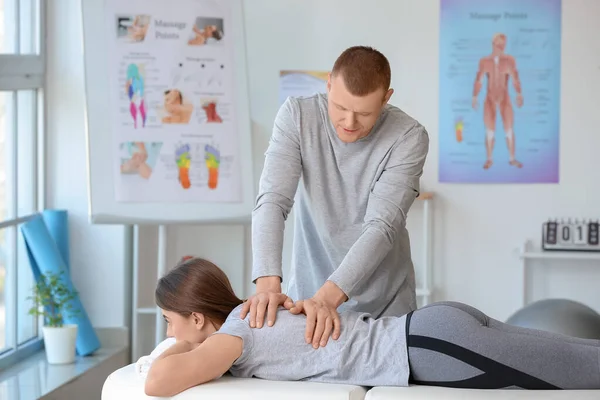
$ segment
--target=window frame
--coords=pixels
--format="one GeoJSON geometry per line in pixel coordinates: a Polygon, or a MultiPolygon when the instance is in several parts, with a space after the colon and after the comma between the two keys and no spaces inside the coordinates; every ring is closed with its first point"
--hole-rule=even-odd
{"type": "MultiPolygon", "coordinates": [[[[0,54],[0,92],[11,92],[15,93],[20,90],[36,90],[37,107],[33,124],[33,145],[34,163],[33,167],[36,184],[33,188],[32,196],[36,212],[28,215],[20,216],[16,213],[18,206],[17,189],[12,194],[14,203],[11,211],[15,213],[12,218],[0,222],[0,229],[9,229],[14,226],[19,235],[19,226],[34,217],[45,208],[46,181],[45,177],[46,165],[46,81],[46,0],[14,0],[17,9],[15,13],[16,21],[15,33],[22,34],[20,25],[25,22],[20,10],[24,1],[30,2],[32,14],[28,16],[30,23],[37,17],[38,26],[32,29],[32,34],[37,34],[32,50],[38,53],[10,54],[0,54]]],[[[15,340],[13,347],[0,353],[0,371],[35,353],[43,348],[42,325],[43,319],[39,318],[37,324],[37,336],[19,344],[18,335],[18,274],[13,265],[12,276],[8,277],[6,285],[12,286],[8,291],[12,298],[6,301],[6,325],[9,326],[9,319],[13,320],[15,340]],[[9,318],[9,312],[14,313],[9,318]]],[[[18,249],[18,238],[16,236],[10,244],[16,253],[9,257],[16,260],[18,249]]],[[[13,175],[6,179],[14,180],[16,172],[16,161],[12,160],[13,175]]],[[[12,145],[13,158],[17,159],[18,146],[12,145]]],[[[16,40],[15,47],[17,51],[21,49],[20,43],[16,40]]],[[[18,108],[15,120],[15,129],[18,116],[18,108]]]]}

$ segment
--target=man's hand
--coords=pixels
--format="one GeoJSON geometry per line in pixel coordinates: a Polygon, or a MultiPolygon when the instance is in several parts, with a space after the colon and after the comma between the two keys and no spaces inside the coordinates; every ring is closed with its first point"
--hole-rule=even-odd
{"type": "Polygon", "coordinates": [[[253,329],[255,327],[262,328],[264,321],[265,313],[267,313],[267,325],[272,327],[275,322],[278,307],[283,304],[287,309],[293,305],[293,300],[281,292],[280,277],[264,277],[257,280],[257,292],[249,298],[243,305],[240,316],[241,319],[245,319],[250,312],[250,325],[253,329]]]}
{"type": "Polygon", "coordinates": [[[305,337],[306,343],[312,343],[313,348],[325,347],[330,336],[335,340],[339,339],[340,331],[340,320],[336,308],[324,302],[314,298],[298,301],[288,310],[293,314],[305,313],[307,319],[307,323],[305,333],[305,337]]]}
{"type": "Polygon", "coordinates": [[[305,339],[307,343],[312,343],[313,348],[325,347],[330,336],[335,340],[339,338],[341,331],[341,325],[337,307],[347,300],[347,296],[338,286],[328,280],[311,299],[296,302],[290,307],[286,306],[292,314],[304,313],[307,317],[307,322],[305,334],[305,339]]]}

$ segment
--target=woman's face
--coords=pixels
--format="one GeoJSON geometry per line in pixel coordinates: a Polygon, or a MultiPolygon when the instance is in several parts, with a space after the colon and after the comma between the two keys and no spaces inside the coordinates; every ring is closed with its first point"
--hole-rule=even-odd
{"type": "Polygon", "coordinates": [[[182,341],[184,340],[191,343],[201,343],[212,333],[210,327],[213,325],[201,315],[193,314],[187,317],[185,317],[175,312],[162,310],[163,316],[167,324],[167,337],[173,337],[178,341],[182,341]]]}

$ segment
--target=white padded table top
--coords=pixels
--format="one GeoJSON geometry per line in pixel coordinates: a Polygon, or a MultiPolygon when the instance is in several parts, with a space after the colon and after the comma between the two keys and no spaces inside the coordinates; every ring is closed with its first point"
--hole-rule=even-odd
{"type": "Polygon", "coordinates": [[[498,400],[567,400],[600,400],[600,390],[495,390],[453,389],[439,387],[419,386],[411,386],[407,388],[385,387],[375,387],[368,391],[365,400],[402,400],[406,399],[415,400],[435,399],[454,400],[471,400],[475,399],[498,400]]]}
{"type": "MultiPolygon", "coordinates": [[[[400,400],[404,399],[411,400],[439,399],[452,400],[496,399],[521,400],[600,400],[600,390],[535,391],[531,390],[488,390],[456,389],[422,386],[412,386],[408,388],[382,387],[375,387],[369,390],[360,386],[325,384],[309,382],[283,382],[236,378],[225,376],[218,380],[190,389],[169,399],[173,400],[225,399],[296,400],[400,400]]],[[[102,392],[101,400],[142,400],[155,399],[144,394],[144,379],[136,375],[134,363],[113,372],[106,380],[102,392]]]]}
{"type": "MultiPolygon", "coordinates": [[[[224,376],[218,380],[206,384],[191,388],[171,398],[172,400],[223,399],[234,399],[239,400],[250,399],[273,400],[363,400],[367,390],[360,386],[325,384],[309,382],[282,382],[253,379],[234,378],[230,376],[224,376]]],[[[136,375],[135,364],[130,364],[113,372],[105,381],[102,392],[101,400],[129,400],[154,399],[154,397],[146,396],[144,392],[144,379],[136,375]]]]}

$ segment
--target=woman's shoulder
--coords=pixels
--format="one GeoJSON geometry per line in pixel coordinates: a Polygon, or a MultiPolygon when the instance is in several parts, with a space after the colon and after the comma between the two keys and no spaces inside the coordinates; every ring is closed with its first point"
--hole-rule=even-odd
{"type": "Polygon", "coordinates": [[[244,320],[240,318],[240,314],[242,306],[240,305],[230,312],[230,313],[224,322],[215,333],[226,334],[239,337],[244,341],[244,347],[247,347],[248,344],[252,342],[252,335],[247,316],[244,320]]]}
{"type": "Polygon", "coordinates": [[[226,321],[235,320],[245,320],[243,321],[249,322],[248,315],[243,319],[241,317],[241,313],[243,306],[244,302],[234,308],[228,315],[226,319],[226,321]]]}

